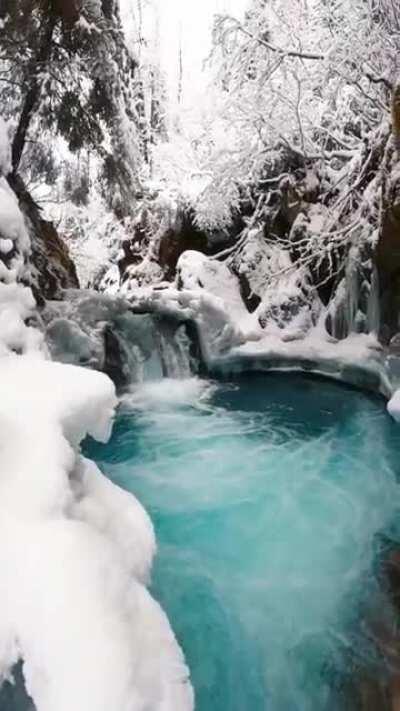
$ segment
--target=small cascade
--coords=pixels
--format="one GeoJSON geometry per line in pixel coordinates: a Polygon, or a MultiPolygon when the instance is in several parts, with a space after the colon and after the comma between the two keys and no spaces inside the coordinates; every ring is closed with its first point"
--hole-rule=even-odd
{"type": "Polygon", "coordinates": [[[103,371],[110,376],[119,390],[133,383],[158,380],[164,377],[177,378],[187,378],[197,368],[191,353],[193,340],[189,337],[187,324],[168,316],[158,316],[148,313],[134,313],[130,304],[122,299],[84,290],[70,293],[70,300],[63,302],[55,302],[48,307],[43,317],[48,347],[54,360],[81,365],[103,371]]]}
{"type": "MultiPolygon", "coordinates": [[[[118,382],[116,376],[111,378],[119,385],[159,380],[165,377],[179,379],[190,377],[193,371],[190,353],[191,343],[186,331],[185,324],[175,322],[169,318],[155,317],[151,315],[139,315],[131,314],[129,319],[115,325],[114,335],[120,345],[120,359],[119,370],[122,382],[118,382]]],[[[105,352],[106,363],[110,358],[110,354],[105,352]]]]}
{"type": "Polygon", "coordinates": [[[192,373],[192,365],[190,353],[191,347],[191,342],[184,325],[175,326],[177,325],[165,319],[156,319],[156,329],[158,345],[158,351],[161,363],[163,377],[175,378],[180,379],[189,377],[192,373]]]}

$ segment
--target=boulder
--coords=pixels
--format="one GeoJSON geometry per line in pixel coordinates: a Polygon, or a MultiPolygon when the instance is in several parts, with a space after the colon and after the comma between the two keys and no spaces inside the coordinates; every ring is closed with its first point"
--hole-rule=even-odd
{"type": "Polygon", "coordinates": [[[208,242],[207,235],[195,226],[191,217],[188,213],[180,212],[177,216],[174,224],[163,233],[160,238],[158,256],[158,261],[164,273],[164,279],[171,281],[175,278],[178,260],[183,253],[187,251],[192,250],[204,253],[208,253],[208,242]]]}

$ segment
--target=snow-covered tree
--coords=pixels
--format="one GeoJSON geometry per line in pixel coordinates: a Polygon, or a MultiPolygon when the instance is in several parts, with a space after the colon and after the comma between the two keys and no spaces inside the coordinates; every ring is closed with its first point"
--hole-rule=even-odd
{"type": "Polygon", "coordinates": [[[13,171],[28,172],[34,159],[37,172],[43,160],[43,175],[49,177],[49,165],[54,157],[56,163],[56,137],[61,138],[69,151],[76,155],[88,152],[97,157],[103,194],[119,216],[126,213],[138,187],[143,148],[143,137],[140,130],[140,98],[136,79],[137,63],[125,46],[119,15],[119,6],[117,0],[74,2],[63,0],[22,0],[18,3],[5,0],[1,6],[0,39],[0,91],[6,117],[10,119],[13,126],[12,155],[13,171]]]}
{"type": "MultiPolygon", "coordinates": [[[[218,16],[215,21],[211,64],[213,89],[212,110],[203,124],[198,124],[196,138],[191,130],[187,131],[187,153],[195,152],[194,170],[199,188],[193,203],[200,224],[206,228],[227,226],[232,217],[232,211],[238,210],[256,191],[264,190],[271,180],[276,182],[289,165],[305,170],[312,164],[332,182],[361,154],[371,137],[388,119],[391,89],[397,78],[397,60],[400,44],[397,16],[391,0],[336,0],[332,2],[269,0],[252,0],[243,20],[227,15],[218,16]]],[[[173,146],[163,149],[163,155],[174,156],[173,146]]],[[[181,146],[184,131],[175,138],[181,146]]],[[[159,160],[161,174],[166,162],[159,160]]],[[[182,173],[180,166],[175,162],[176,173],[182,173]]],[[[184,186],[185,180],[182,175],[179,179],[184,186]]]]}

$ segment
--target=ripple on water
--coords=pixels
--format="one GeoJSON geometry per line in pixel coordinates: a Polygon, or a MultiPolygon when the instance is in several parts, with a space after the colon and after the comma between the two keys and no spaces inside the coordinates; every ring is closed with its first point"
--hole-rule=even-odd
{"type": "Polygon", "coordinates": [[[388,418],[383,401],[331,382],[294,375],[255,375],[241,378],[236,384],[216,384],[196,379],[147,384],[125,397],[112,440],[106,447],[89,442],[86,448],[115,482],[135,493],[153,515],[160,547],[153,578],[154,595],[162,602],[187,656],[196,693],[198,711],[375,711],[387,708],[377,682],[386,683],[393,660],[384,647],[393,628],[393,613],[382,587],[379,562],[388,546],[400,547],[398,464],[400,429],[388,418]]]}
{"type": "Polygon", "coordinates": [[[293,375],[244,376],[237,384],[214,385],[200,380],[144,386],[126,400],[112,442],[106,447],[91,445],[90,452],[117,483],[135,493],[148,508],[156,525],[160,550],[154,574],[154,592],[166,609],[186,653],[192,672],[199,711],[339,711],[362,708],[358,688],[365,689],[367,679],[384,679],[388,664],[374,641],[378,617],[380,628],[393,622],[378,579],[377,557],[384,535],[400,542],[396,523],[399,515],[398,458],[400,431],[385,413],[384,402],[335,383],[293,375]]]}

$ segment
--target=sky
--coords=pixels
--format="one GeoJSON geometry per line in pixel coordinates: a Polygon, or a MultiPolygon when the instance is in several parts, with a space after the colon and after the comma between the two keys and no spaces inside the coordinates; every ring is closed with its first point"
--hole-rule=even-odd
{"type": "Polygon", "coordinates": [[[160,55],[162,69],[166,75],[170,98],[173,103],[177,96],[178,90],[179,62],[179,48],[182,47],[184,81],[183,85],[185,102],[195,104],[199,94],[204,90],[206,80],[203,71],[203,64],[211,48],[211,33],[214,14],[226,12],[241,18],[250,0],[120,0],[121,16],[127,38],[137,52],[138,48],[137,35],[139,13],[138,8],[142,7],[143,25],[143,35],[148,40],[158,35],[160,43],[156,53],[160,55]]]}
{"type": "Polygon", "coordinates": [[[158,25],[159,47],[157,51],[160,55],[162,68],[167,77],[170,97],[173,101],[177,94],[179,70],[179,48],[182,43],[182,49],[184,76],[184,98],[189,102],[204,86],[205,81],[202,68],[211,48],[211,32],[214,14],[227,12],[238,17],[242,16],[249,0],[120,0],[122,19],[127,37],[131,37],[132,42],[136,42],[139,12],[141,6],[144,19],[143,34],[147,40],[156,36],[158,25]]]}
{"type": "Polygon", "coordinates": [[[169,87],[172,93],[177,93],[180,40],[182,44],[184,79],[184,92],[186,100],[197,93],[203,83],[202,70],[203,62],[209,54],[213,16],[216,13],[228,12],[240,18],[249,0],[156,0],[160,19],[159,29],[160,33],[161,59],[163,67],[168,76],[169,87]]]}

